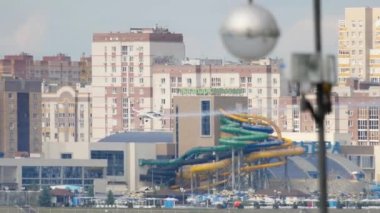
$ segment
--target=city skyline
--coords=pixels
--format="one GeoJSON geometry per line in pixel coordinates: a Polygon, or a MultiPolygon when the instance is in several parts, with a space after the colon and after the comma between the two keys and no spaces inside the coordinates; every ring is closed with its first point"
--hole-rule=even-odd
{"type": "MultiPolygon", "coordinates": [[[[130,27],[150,27],[159,26],[168,27],[171,31],[183,34],[186,47],[186,56],[192,58],[219,58],[229,60],[237,60],[224,49],[219,36],[219,29],[223,20],[234,7],[245,4],[246,1],[233,1],[223,0],[223,2],[214,0],[203,2],[200,8],[196,1],[165,1],[161,2],[147,0],[141,1],[114,1],[110,2],[90,1],[70,2],[52,2],[41,0],[31,2],[21,1],[6,1],[0,3],[4,11],[0,16],[0,22],[3,32],[0,36],[0,56],[25,52],[32,54],[38,58],[44,55],[53,55],[61,52],[71,56],[75,59],[80,57],[83,52],[87,55],[91,53],[91,45],[89,41],[93,33],[100,32],[127,32],[130,27]],[[197,15],[193,16],[195,10],[197,15]],[[109,10],[104,10],[107,6],[109,10]]],[[[313,50],[312,2],[298,0],[280,4],[273,0],[266,1],[256,1],[256,3],[265,7],[275,16],[281,31],[281,36],[276,47],[270,56],[288,59],[293,52],[307,52],[313,50]],[[291,16],[287,14],[298,14],[291,16]]],[[[326,53],[337,53],[338,20],[343,19],[345,7],[373,7],[379,5],[370,0],[360,1],[348,0],[341,0],[332,2],[323,1],[323,47],[326,53]]]]}

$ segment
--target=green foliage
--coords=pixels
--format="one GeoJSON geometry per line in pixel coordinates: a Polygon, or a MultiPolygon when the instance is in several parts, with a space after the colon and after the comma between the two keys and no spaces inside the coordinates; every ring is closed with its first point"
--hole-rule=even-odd
{"type": "Polygon", "coordinates": [[[49,187],[44,187],[41,192],[39,198],[39,205],[43,207],[50,207],[51,205],[51,195],[49,187]]]}
{"type": "Polygon", "coordinates": [[[113,194],[111,190],[109,190],[107,196],[106,204],[109,205],[114,205],[115,201],[114,195],[113,194]]]}

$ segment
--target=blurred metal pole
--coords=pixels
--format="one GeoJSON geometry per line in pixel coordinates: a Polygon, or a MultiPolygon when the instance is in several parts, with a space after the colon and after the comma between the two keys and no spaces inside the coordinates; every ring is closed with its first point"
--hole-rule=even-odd
{"type": "MultiPolygon", "coordinates": [[[[325,95],[328,95],[328,99],[330,98],[328,94],[324,90],[324,83],[318,83],[317,86],[317,111],[315,115],[315,119],[318,129],[319,150],[318,151],[319,162],[318,164],[320,176],[319,174],[319,187],[320,213],[328,213],[327,202],[327,184],[326,161],[326,149],[324,135],[324,128],[325,114],[329,111],[326,107],[325,95]]],[[[315,35],[315,44],[316,54],[320,57],[322,51],[321,42],[321,0],[314,0],[314,13],[315,35]]]]}

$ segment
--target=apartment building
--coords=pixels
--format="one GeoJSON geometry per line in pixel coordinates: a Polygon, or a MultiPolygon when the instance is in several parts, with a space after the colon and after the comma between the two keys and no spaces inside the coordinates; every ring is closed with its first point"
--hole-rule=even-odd
{"type": "Polygon", "coordinates": [[[271,119],[276,120],[278,116],[279,99],[281,94],[284,95],[288,91],[281,88],[281,84],[282,78],[280,74],[279,65],[276,61],[267,59],[255,64],[210,65],[155,65],[152,67],[153,75],[153,111],[162,115],[161,126],[155,122],[156,119],[152,119],[154,124],[155,128],[168,129],[174,128],[171,124],[171,117],[166,115],[174,114],[172,101],[174,96],[194,96],[215,95],[248,97],[248,106],[244,111],[251,113],[262,115],[271,119]]]}
{"type": "Polygon", "coordinates": [[[27,79],[28,74],[31,72],[33,65],[33,56],[25,53],[21,53],[20,55],[8,55],[4,56],[4,59],[0,59],[0,76],[11,76],[17,78],[23,79],[27,79]]]}
{"type": "Polygon", "coordinates": [[[2,59],[0,59],[0,75],[13,77],[21,79],[43,81],[50,84],[56,84],[62,86],[68,85],[73,86],[77,83],[86,84],[91,84],[91,57],[82,56],[79,61],[72,61],[70,57],[60,53],[54,56],[45,56],[40,60],[34,60],[32,55],[22,53],[18,55],[7,55],[2,59]]]}
{"type": "Polygon", "coordinates": [[[0,81],[0,151],[2,156],[6,157],[29,156],[39,156],[41,153],[41,82],[37,81],[23,80],[11,78],[2,78],[0,81]]]}
{"type": "Polygon", "coordinates": [[[66,86],[60,87],[53,85],[43,85],[42,100],[42,142],[46,143],[51,142],[61,143],[78,142],[89,142],[91,137],[92,132],[91,125],[92,127],[91,118],[91,86],[82,86],[78,83],[76,87],[66,86]]]}
{"type": "Polygon", "coordinates": [[[152,109],[153,104],[152,95],[152,73],[151,68],[153,64],[179,64],[185,57],[185,48],[182,34],[173,33],[164,28],[154,27],[156,28],[131,28],[129,32],[123,33],[94,33],[92,45],[92,80],[93,122],[93,134],[94,140],[98,140],[112,133],[123,131],[130,129],[144,129],[141,121],[138,116],[138,111],[152,109]]]}
{"type": "Polygon", "coordinates": [[[364,81],[380,82],[380,72],[379,68],[380,61],[376,58],[379,56],[380,40],[380,8],[374,8],[361,7],[357,8],[345,8],[345,19],[339,21],[338,60],[338,80],[340,84],[344,84],[345,81],[350,78],[357,78],[364,81]]]}
{"type": "MultiPolygon", "coordinates": [[[[380,96],[380,85],[378,84],[366,82],[361,82],[358,80],[349,80],[346,85],[334,88],[334,91],[332,96],[333,108],[332,112],[326,116],[325,127],[325,133],[342,134],[349,134],[350,145],[371,146],[380,145],[379,131],[380,132],[379,124],[380,104],[379,106],[380,96]]],[[[284,96],[286,97],[280,97],[279,120],[279,126],[282,131],[295,132],[316,132],[317,130],[314,119],[311,116],[310,112],[300,112],[300,101],[298,97],[284,96]]],[[[308,98],[316,103],[315,102],[312,96],[308,98]]]]}

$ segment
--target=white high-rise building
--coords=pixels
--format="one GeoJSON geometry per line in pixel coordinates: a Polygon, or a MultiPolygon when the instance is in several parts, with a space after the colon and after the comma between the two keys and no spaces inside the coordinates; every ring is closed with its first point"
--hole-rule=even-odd
{"type": "Polygon", "coordinates": [[[179,64],[185,57],[185,48],[182,34],[171,33],[167,29],[155,27],[157,28],[131,28],[129,33],[96,33],[93,35],[92,50],[92,81],[93,139],[96,141],[106,136],[116,132],[125,131],[129,129],[144,129],[143,120],[139,119],[137,111],[150,111],[152,108],[152,77],[151,66],[154,64],[179,64]]]}

